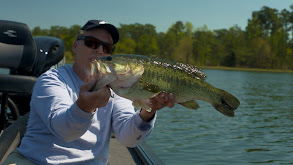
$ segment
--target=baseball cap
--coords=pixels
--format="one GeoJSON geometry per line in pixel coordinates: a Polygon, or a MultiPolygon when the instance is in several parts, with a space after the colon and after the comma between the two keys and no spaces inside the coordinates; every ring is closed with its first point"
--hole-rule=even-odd
{"type": "Polygon", "coordinates": [[[113,44],[116,44],[118,42],[119,38],[119,33],[117,29],[114,25],[110,24],[103,20],[90,20],[80,29],[83,30],[87,30],[98,27],[102,28],[108,31],[110,34],[113,40],[113,44]]]}

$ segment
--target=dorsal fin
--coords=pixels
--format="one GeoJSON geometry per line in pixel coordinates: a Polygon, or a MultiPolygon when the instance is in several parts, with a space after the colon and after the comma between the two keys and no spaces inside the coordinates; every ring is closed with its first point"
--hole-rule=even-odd
{"type": "Polygon", "coordinates": [[[189,74],[204,80],[206,77],[205,73],[201,70],[196,67],[197,66],[193,66],[188,64],[179,63],[176,63],[177,68],[178,67],[182,70],[183,70],[189,74]]]}
{"type": "Polygon", "coordinates": [[[185,72],[190,75],[194,76],[195,78],[199,78],[204,80],[206,77],[205,73],[201,70],[195,66],[187,64],[185,64],[177,62],[167,60],[158,58],[152,58],[152,63],[172,68],[176,70],[180,70],[185,72]]]}

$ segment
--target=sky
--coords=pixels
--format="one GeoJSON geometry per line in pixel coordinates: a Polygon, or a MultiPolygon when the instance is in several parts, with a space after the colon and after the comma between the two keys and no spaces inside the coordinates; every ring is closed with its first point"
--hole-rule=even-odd
{"type": "Polygon", "coordinates": [[[122,24],[132,24],[136,23],[145,24],[153,24],[156,28],[157,32],[166,32],[169,27],[179,21],[185,22],[188,21],[192,23],[195,29],[207,25],[208,29],[212,30],[219,29],[228,29],[236,24],[244,30],[247,25],[247,21],[251,18],[252,11],[259,11],[264,5],[278,10],[286,9],[291,11],[290,7],[293,3],[293,0],[45,0],[0,0],[0,20],[7,20],[25,23],[32,29],[37,26],[48,29],[52,26],[62,26],[69,27],[73,25],[79,25],[81,26],[91,19],[99,19],[104,20],[118,27],[122,24]]]}

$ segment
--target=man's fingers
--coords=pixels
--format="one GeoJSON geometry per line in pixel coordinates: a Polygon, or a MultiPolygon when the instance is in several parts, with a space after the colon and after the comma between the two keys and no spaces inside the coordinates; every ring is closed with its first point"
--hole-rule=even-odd
{"type": "Polygon", "coordinates": [[[167,102],[168,100],[167,104],[168,102],[167,106],[170,108],[174,107],[175,103],[175,99],[173,94],[171,93],[170,92],[167,96],[167,102]]]}
{"type": "Polygon", "coordinates": [[[158,98],[156,99],[159,104],[161,105],[165,105],[168,100],[167,95],[165,92],[161,92],[158,96],[158,98]]]}
{"type": "Polygon", "coordinates": [[[166,106],[168,106],[170,108],[174,107],[175,103],[175,99],[173,94],[172,93],[168,93],[162,92],[160,93],[156,96],[153,98],[149,99],[150,105],[152,109],[160,109],[166,106]]]}
{"type": "Polygon", "coordinates": [[[110,89],[106,86],[96,91],[90,92],[89,93],[87,89],[91,88],[91,84],[89,83],[87,84],[83,84],[83,85],[80,89],[79,97],[77,101],[77,105],[82,109],[85,111],[89,112],[93,112],[98,108],[106,106],[109,100],[111,93],[110,89]],[[81,90],[85,90],[86,91],[81,91],[81,90]]]}

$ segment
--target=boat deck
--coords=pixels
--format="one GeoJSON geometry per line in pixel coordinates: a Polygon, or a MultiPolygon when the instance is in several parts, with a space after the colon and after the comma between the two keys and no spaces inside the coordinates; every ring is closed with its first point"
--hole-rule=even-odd
{"type": "Polygon", "coordinates": [[[112,137],[110,141],[109,154],[109,165],[116,165],[121,164],[134,165],[139,164],[137,165],[144,164],[138,155],[133,148],[128,148],[121,144],[117,139],[112,137]]]}

